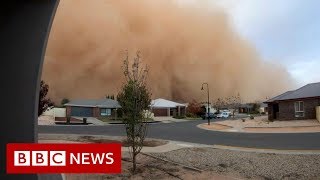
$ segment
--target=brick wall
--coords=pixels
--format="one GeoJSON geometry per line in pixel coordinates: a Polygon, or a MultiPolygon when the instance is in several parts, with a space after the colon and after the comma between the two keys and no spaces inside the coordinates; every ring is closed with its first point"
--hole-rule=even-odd
{"type": "Polygon", "coordinates": [[[96,107],[93,107],[93,117],[100,117],[100,108],[96,107]]]}
{"type": "Polygon", "coordinates": [[[152,111],[154,114],[154,116],[168,116],[168,112],[167,108],[162,108],[164,109],[152,109],[152,111]]]}
{"type": "Polygon", "coordinates": [[[303,119],[314,119],[316,118],[316,114],[315,107],[320,105],[320,100],[319,98],[315,98],[311,99],[311,98],[309,99],[293,100],[287,101],[283,101],[279,103],[279,120],[284,120],[303,119]],[[304,103],[304,117],[302,117],[296,118],[295,115],[294,103],[297,101],[303,101],[304,103]]]}
{"type": "Polygon", "coordinates": [[[274,120],[273,115],[273,104],[269,103],[268,106],[267,110],[268,108],[268,120],[273,121],[274,120]]]}

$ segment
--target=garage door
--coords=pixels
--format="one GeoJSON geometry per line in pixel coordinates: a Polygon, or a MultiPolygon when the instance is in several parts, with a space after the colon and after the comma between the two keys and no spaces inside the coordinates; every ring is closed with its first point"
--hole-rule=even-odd
{"type": "Polygon", "coordinates": [[[71,110],[71,116],[89,117],[92,117],[93,115],[93,108],[87,107],[72,107],[71,110]]]}

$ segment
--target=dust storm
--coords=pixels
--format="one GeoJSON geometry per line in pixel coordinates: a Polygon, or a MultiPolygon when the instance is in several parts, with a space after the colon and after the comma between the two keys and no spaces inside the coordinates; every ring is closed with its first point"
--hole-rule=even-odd
{"type": "Polygon", "coordinates": [[[206,8],[202,4],[194,5],[180,3],[170,0],[151,1],[147,0],[132,1],[104,0],[61,0],[54,19],[49,37],[42,74],[42,79],[50,85],[49,96],[57,103],[63,98],[75,99],[96,98],[102,98],[109,94],[117,94],[122,84],[124,79],[121,67],[125,50],[128,50],[130,59],[134,57],[137,50],[141,51],[142,60],[149,68],[148,85],[152,93],[152,97],[188,102],[194,99],[201,101],[206,100],[206,93],[201,90],[201,83],[209,82],[211,99],[235,95],[239,93],[244,101],[264,100],[269,97],[288,89],[292,86],[291,79],[286,69],[277,64],[272,64],[262,60],[253,44],[239,35],[234,29],[227,15],[221,8],[206,8]]]}

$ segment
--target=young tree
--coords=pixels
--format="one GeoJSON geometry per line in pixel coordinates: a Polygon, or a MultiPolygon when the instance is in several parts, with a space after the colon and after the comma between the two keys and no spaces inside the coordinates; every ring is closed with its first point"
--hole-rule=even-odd
{"type": "Polygon", "coordinates": [[[147,67],[143,68],[140,67],[141,64],[140,59],[141,59],[139,51],[138,51],[132,65],[132,68],[129,68],[129,63],[128,52],[126,52],[126,57],[123,63],[123,70],[126,81],[123,86],[117,97],[117,99],[122,108],[123,114],[123,120],[126,126],[127,142],[129,146],[130,153],[132,157],[133,168],[132,170],[134,174],[136,170],[136,157],[141,151],[146,134],[147,130],[147,117],[145,117],[143,111],[148,110],[151,102],[150,96],[152,96],[146,86],[146,80],[148,71],[147,67]]]}
{"type": "Polygon", "coordinates": [[[216,112],[220,113],[220,110],[227,105],[226,100],[223,98],[220,98],[216,99],[213,103],[213,107],[218,111],[216,112]]]}
{"type": "Polygon", "coordinates": [[[241,105],[241,98],[239,92],[236,96],[232,96],[229,98],[228,99],[227,97],[229,106],[232,110],[233,119],[235,117],[235,113],[236,109],[239,109],[241,105]]]}
{"type": "Polygon", "coordinates": [[[50,107],[54,105],[52,101],[51,102],[50,98],[46,98],[46,96],[49,90],[49,86],[42,80],[41,80],[39,96],[38,112],[38,116],[39,116],[50,107]]]}

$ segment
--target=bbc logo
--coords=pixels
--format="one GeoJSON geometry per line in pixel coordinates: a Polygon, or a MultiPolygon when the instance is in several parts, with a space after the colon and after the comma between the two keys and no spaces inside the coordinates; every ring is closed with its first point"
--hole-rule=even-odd
{"type": "Polygon", "coordinates": [[[14,151],[14,166],[66,166],[66,151],[14,151]]]}

